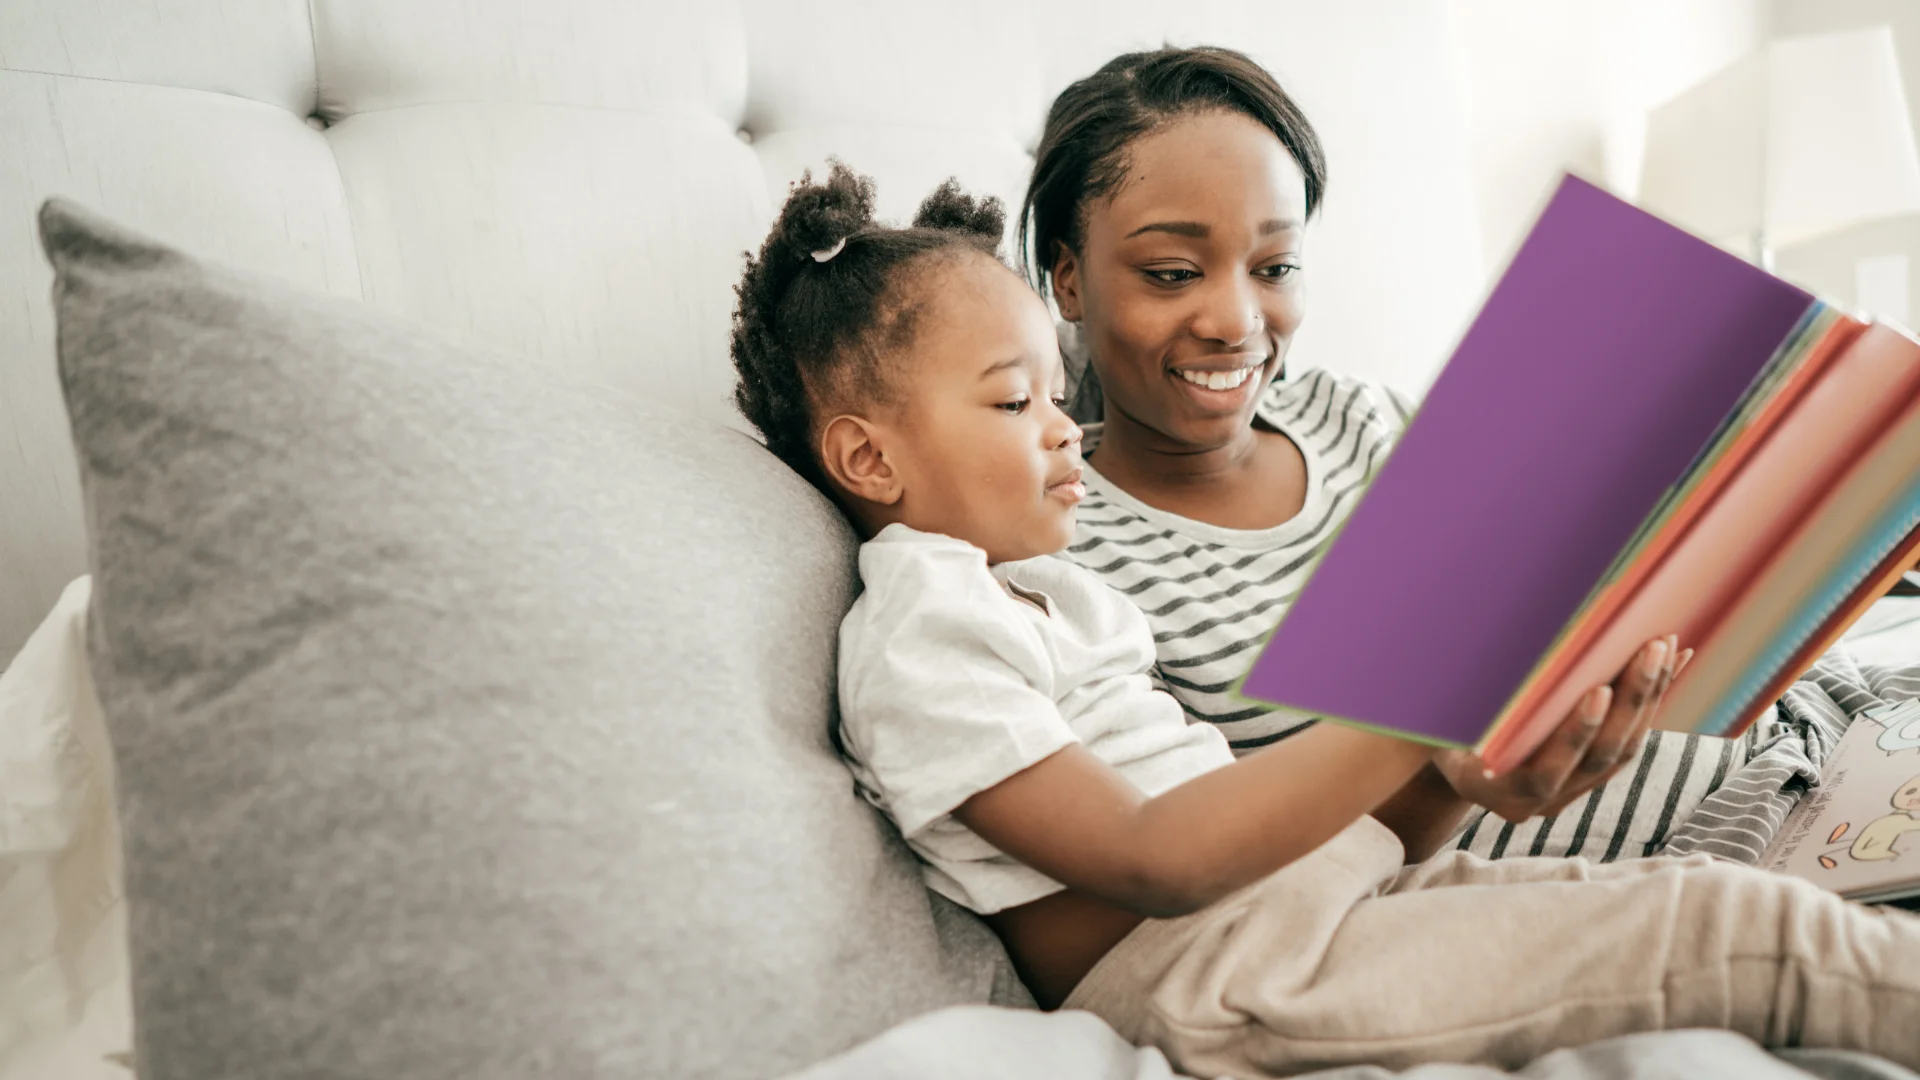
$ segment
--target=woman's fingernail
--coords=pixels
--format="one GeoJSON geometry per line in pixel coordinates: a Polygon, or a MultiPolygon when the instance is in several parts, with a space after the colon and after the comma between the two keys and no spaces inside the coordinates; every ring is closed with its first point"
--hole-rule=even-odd
{"type": "Polygon", "coordinates": [[[1611,700],[1612,691],[1610,686],[1601,686],[1589,692],[1581,710],[1581,719],[1587,726],[1598,726],[1604,718],[1611,700]]]}
{"type": "Polygon", "coordinates": [[[1688,648],[1680,653],[1675,665],[1675,671],[1676,675],[1683,669],[1693,656],[1695,651],[1693,648],[1688,648]]]}
{"type": "Polygon", "coordinates": [[[1649,681],[1656,679],[1664,666],[1668,647],[1668,643],[1664,638],[1652,643],[1643,657],[1642,674],[1649,681]]]}

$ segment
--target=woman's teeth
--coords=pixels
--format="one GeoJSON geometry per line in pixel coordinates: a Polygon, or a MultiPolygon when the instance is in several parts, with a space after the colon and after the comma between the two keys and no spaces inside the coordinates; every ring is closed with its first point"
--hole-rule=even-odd
{"type": "Polygon", "coordinates": [[[1214,390],[1230,390],[1240,386],[1258,370],[1258,366],[1244,368],[1230,372],[1200,372],[1178,371],[1179,376],[1193,384],[1214,390]]]}

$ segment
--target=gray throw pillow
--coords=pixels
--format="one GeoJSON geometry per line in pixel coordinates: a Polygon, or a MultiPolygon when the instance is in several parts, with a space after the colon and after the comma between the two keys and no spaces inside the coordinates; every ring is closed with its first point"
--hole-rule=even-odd
{"type": "Polygon", "coordinates": [[[933,907],[903,846],[853,792],[828,740],[835,630],[854,587],[852,536],[827,503],[746,437],[642,405],[556,372],[484,354],[363,307],[210,267],[55,200],[41,210],[41,239],[55,269],[60,371],[81,463],[95,579],[90,648],[121,783],[139,1076],[143,1079],[768,1076],[803,1066],[928,1010],[1010,989],[1004,954],[977,920],[933,907]]]}

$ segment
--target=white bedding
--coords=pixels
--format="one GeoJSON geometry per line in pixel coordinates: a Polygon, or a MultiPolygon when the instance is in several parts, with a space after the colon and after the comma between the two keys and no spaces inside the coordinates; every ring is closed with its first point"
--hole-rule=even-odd
{"type": "Polygon", "coordinates": [[[83,577],[68,585],[55,607],[0,678],[0,1080],[127,1080],[131,1037],[119,844],[113,806],[112,766],[105,729],[85,664],[85,623],[91,580],[83,577]]]}
{"type": "Polygon", "coordinates": [[[1890,597],[1878,601],[1842,640],[1863,664],[1883,666],[1908,666],[1920,664],[1920,597],[1890,597]]]}

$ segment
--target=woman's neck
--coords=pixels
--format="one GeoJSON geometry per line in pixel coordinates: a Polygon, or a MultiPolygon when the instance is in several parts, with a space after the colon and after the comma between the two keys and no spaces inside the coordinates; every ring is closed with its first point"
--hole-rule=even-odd
{"type": "Polygon", "coordinates": [[[1246,529],[1270,528],[1284,523],[1299,513],[1306,497],[1307,473],[1304,457],[1288,437],[1259,425],[1251,425],[1227,442],[1214,448],[1177,445],[1108,405],[1098,446],[1088,459],[1110,483],[1152,507],[1220,527],[1246,529]]]}

